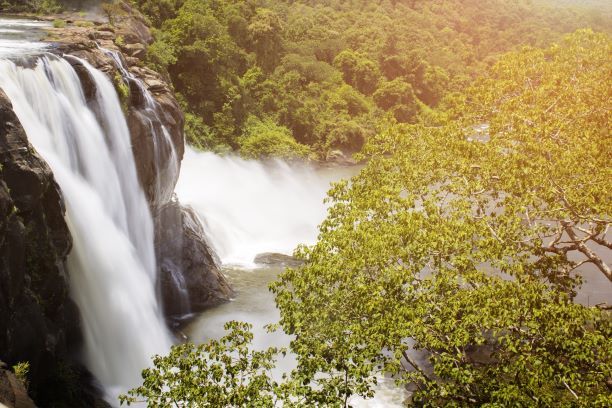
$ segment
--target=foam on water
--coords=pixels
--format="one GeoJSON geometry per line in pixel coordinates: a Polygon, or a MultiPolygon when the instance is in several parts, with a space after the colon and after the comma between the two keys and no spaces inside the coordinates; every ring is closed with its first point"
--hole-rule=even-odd
{"type": "Polygon", "coordinates": [[[290,166],[280,161],[262,162],[242,159],[235,156],[221,156],[208,152],[198,152],[187,148],[176,190],[181,202],[194,206],[205,222],[210,240],[224,264],[251,268],[256,255],[266,252],[291,254],[298,244],[313,244],[317,236],[317,226],[325,218],[326,208],[323,202],[332,180],[340,178],[339,174],[316,170],[312,167],[303,165],[290,166]]]}

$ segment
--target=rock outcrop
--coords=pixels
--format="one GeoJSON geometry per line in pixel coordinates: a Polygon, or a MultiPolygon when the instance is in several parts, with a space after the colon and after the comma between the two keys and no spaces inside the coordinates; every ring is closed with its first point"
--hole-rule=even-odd
{"type": "Polygon", "coordinates": [[[254,263],[260,265],[282,267],[289,267],[293,268],[301,266],[304,262],[290,255],[283,254],[279,253],[262,253],[257,255],[254,259],[254,263]]]}
{"type": "Polygon", "coordinates": [[[193,208],[182,206],[178,201],[174,200],[165,205],[160,209],[157,218],[160,226],[156,231],[156,248],[160,265],[160,284],[164,311],[167,316],[178,318],[189,314],[198,312],[227,300],[233,293],[227,281],[220,271],[218,265],[218,260],[206,241],[204,228],[193,208]]]}
{"type": "Polygon", "coordinates": [[[69,296],[69,285],[65,262],[72,245],[71,237],[64,219],[65,210],[60,190],[49,167],[29,143],[24,130],[18,120],[6,95],[0,90],[0,358],[10,366],[22,362],[28,362],[30,366],[29,382],[35,398],[40,405],[50,405],[55,401],[88,401],[94,404],[96,391],[82,387],[69,396],[65,396],[66,389],[61,387],[62,382],[67,381],[67,375],[77,378],[88,377],[86,371],[73,361],[81,340],[79,314],[76,306],[69,296]]]}
{"type": "Polygon", "coordinates": [[[34,403],[28,395],[24,384],[11,372],[6,369],[5,363],[0,361],[0,407],[27,408],[34,408],[36,407],[34,403]]]}

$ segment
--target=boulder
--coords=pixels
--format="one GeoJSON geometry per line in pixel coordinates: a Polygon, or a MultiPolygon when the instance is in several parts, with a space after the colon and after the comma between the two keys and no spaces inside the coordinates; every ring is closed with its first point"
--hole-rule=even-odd
{"type": "Polygon", "coordinates": [[[129,56],[134,58],[143,59],[146,57],[146,48],[143,44],[137,43],[133,43],[135,44],[127,44],[121,47],[122,51],[123,51],[129,56]]]}
{"type": "Polygon", "coordinates": [[[89,38],[93,40],[114,40],[116,37],[115,33],[110,31],[101,30],[98,30],[94,31],[89,34],[89,38]]]}
{"type": "Polygon", "coordinates": [[[229,300],[233,295],[233,291],[220,269],[218,260],[213,250],[207,242],[204,228],[193,208],[183,206],[175,199],[161,207],[156,216],[156,235],[155,239],[159,270],[159,282],[164,312],[166,316],[173,318],[195,313],[229,300]]]}
{"type": "Polygon", "coordinates": [[[254,263],[261,265],[273,266],[290,267],[298,267],[302,265],[303,261],[289,255],[277,253],[262,253],[257,255],[254,259],[254,263]]]}
{"type": "Polygon", "coordinates": [[[339,150],[331,150],[326,157],[326,163],[344,166],[349,165],[354,165],[355,161],[351,157],[347,157],[343,151],[339,150]]]}

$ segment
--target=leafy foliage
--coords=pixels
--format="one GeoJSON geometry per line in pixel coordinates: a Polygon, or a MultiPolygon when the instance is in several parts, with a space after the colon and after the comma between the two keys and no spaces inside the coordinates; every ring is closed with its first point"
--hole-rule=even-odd
{"type": "Polygon", "coordinates": [[[311,146],[319,158],[324,158],[330,150],[358,151],[389,113],[402,123],[418,123],[420,114],[428,112],[450,94],[464,89],[502,53],[522,45],[542,46],[560,38],[562,34],[587,25],[609,31],[609,21],[587,8],[580,11],[567,7],[554,7],[544,1],[462,0],[427,1],[349,1],[333,0],[324,2],[263,0],[132,0],[154,24],[156,41],[149,49],[149,62],[155,69],[167,70],[191,114],[200,118],[210,132],[202,134],[206,141],[191,139],[197,146],[218,149],[209,142],[217,143],[222,150],[228,147],[238,150],[249,117],[254,116],[264,121],[268,118],[288,129],[297,142],[311,146]],[[334,103],[349,93],[358,94],[360,108],[347,110],[334,103]]]}
{"type": "Polygon", "coordinates": [[[28,376],[30,368],[30,366],[29,362],[21,362],[13,366],[13,371],[15,375],[15,376],[23,385],[27,390],[29,383],[28,376]]]}
{"type": "MultiPolygon", "coordinates": [[[[589,262],[612,281],[603,253],[612,247],[607,238],[612,200],[610,194],[610,88],[612,41],[605,35],[582,29],[547,49],[528,48],[503,56],[487,75],[464,93],[446,102],[446,110],[429,113],[426,124],[399,124],[392,121],[366,143],[363,154],[370,159],[362,171],[350,181],[338,182],[329,193],[331,206],[315,246],[299,248],[298,255],[306,261],[302,268],[286,270],[272,286],[281,315],[280,327],[292,337],[291,350],[297,358],[297,368],[279,384],[270,379],[275,350],[252,355],[246,350],[248,326],[232,324],[238,333],[203,346],[177,346],[168,358],[155,358],[156,369],[144,370],[145,384],[130,394],[144,396],[152,407],[174,401],[197,404],[214,400],[213,406],[348,406],[351,395],[372,396],[379,375],[390,375],[413,390],[409,405],[434,407],[516,406],[610,407],[610,380],[612,376],[612,317],[608,311],[575,303],[574,296],[582,281],[579,266],[589,262]],[[236,379],[247,373],[258,389],[236,379]]],[[[249,122],[248,126],[268,126],[267,131],[285,133],[273,122],[249,122]]]]}
{"type": "Polygon", "coordinates": [[[439,116],[436,125],[391,125],[369,141],[363,154],[371,158],[362,172],[350,181],[337,184],[329,195],[333,204],[315,247],[301,249],[299,253],[307,262],[304,268],[285,272],[273,287],[285,331],[295,337],[292,347],[300,357],[296,375],[308,382],[321,372],[330,374],[329,382],[345,380],[350,393],[367,394],[375,384],[375,374],[381,371],[415,387],[413,404],[428,406],[607,406],[612,402],[607,383],[612,373],[612,327],[610,314],[571,301],[582,279],[575,269],[584,262],[593,264],[612,281],[609,270],[594,247],[607,251],[612,246],[606,240],[611,200],[609,187],[611,146],[609,137],[610,75],[609,59],[612,43],[607,36],[583,30],[547,50],[529,48],[505,57],[445,115],[439,116]]]}
{"type": "Polygon", "coordinates": [[[129,405],[143,398],[150,407],[191,406],[237,407],[241,406],[260,407],[273,407],[276,399],[274,392],[278,386],[271,378],[270,370],[273,366],[273,357],[283,351],[273,348],[263,351],[251,351],[250,347],[253,337],[250,324],[235,322],[227,322],[225,328],[229,333],[219,340],[212,340],[207,343],[196,346],[190,343],[174,346],[168,356],[156,356],[153,360],[155,367],[143,370],[144,385],[120,397],[121,403],[129,405]]]}
{"type": "Polygon", "coordinates": [[[270,157],[276,157],[286,159],[291,159],[307,157],[309,153],[308,147],[298,143],[292,138],[288,129],[278,125],[269,119],[262,121],[255,118],[248,120],[245,129],[245,134],[240,140],[241,154],[246,158],[260,159],[270,157]]]}

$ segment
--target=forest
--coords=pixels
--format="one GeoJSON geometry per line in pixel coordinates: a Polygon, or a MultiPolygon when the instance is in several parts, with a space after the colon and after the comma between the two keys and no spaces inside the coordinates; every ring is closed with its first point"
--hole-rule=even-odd
{"type": "Polygon", "coordinates": [[[295,254],[306,262],[304,267],[285,271],[271,287],[282,317],[276,329],[295,336],[289,350],[297,355],[298,367],[278,383],[270,374],[281,349],[252,350],[249,324],[229,322],[227,337],[199,346],[177,345],[168,357],[156,357],[154,368],[143,371],[144,384],[123,397],[124,403],[143,398],[153,404],[184,400],[223,406],[349,406],[350,396],[371,397],[382,373],[411,390],[410,406],[606,406],[610,405],[612,327],[608,308],[581,305],[574,300],[583,282],[579,267],[589,263],[611,281],[610,268],[593,247],[610,248],[608,237],[611,169],[610,119],[611,77],[610,7],[601,2],[488,1],[172,1],[162,2],[139,0],[138,4],[155,28],[156,40],[149,50],[149,64],[169,74],[188,114],[187,135],[194,147],[221,152],[235,149],[248,158],[280,157],[325,160],[337,149],[367,163],[358,176],[334,186],[329,195],[330,209],[315,246],[299,248],[295,254]],[[429,356],[426,366],[413,359],[415,350],[429,356]],[[189,384],[208,384],[198,394],[189,384]],[[183,363],[192,370],[172,371],[183,363]],[[240,350],[236,359],[228,357],[231,350],[240,350]]]}
{"type": "Polygon", "coordinates": [[[135,0],[136,4],[148,17],[155,30],[156,40],[149,49],[149,63],[157,69],[168,72],[187,113],[187,138],[192,145],[208,150],[220,151],[237,150],[247,157],[282,156],[305,156],[324,161],[332,150],[355,153],[389,117],[402,124],[427,121],[432,110],[443,105],[492,65],[500,54],[525,46],[544,46],[581,27],[609,30],[610,7],[600,10],[557,7],[542,1],[462,0],[426,1],[286,1],[252,0],[239,1],[135,0]]]}
{"type": "Polygon", "coordinates": [[[294,336],[289,349],[297,356],[297,367],[281,381],[275,380],[271,371],[280,355],[288,352],[274,347],[261,351],[253,348],[251,326],[240,322],[227,323],[228,336],[197,346],[190,343],[174,347],[170,355],[154,357],[154,367],[143,371],[144,384],[122,397],[124,402],[143,400],[156,407],[175,400],[215,406],[350,406],[351,396],[372,397],[380,375],[390,376],[412,391],[408,406],[427,407],[517,406],[568,407],[609,407],[612,367],[612,321],[608,305],[585,305],[575,301],[584,280],[579,268],[590,263],[604,278],[603,285],[609,285],[612,275],[602,254],[612,246],[608,240],[610,205],[610,89],[612,41],[608,35],[581,29],[548,48],[526,48],[506,54],[435,116],[435,123],[389,123],[367,142],[359,157],[368,163],[355,178],[336,184],[329,193],[331,207],[315,246],[299,248],[296,255],[306,261],[304,267],[286,270],[271,286],[282,318],[274,328],[294,336]],[[415,352],[427,355],[427,365],[415,358],[415,352]]]}

